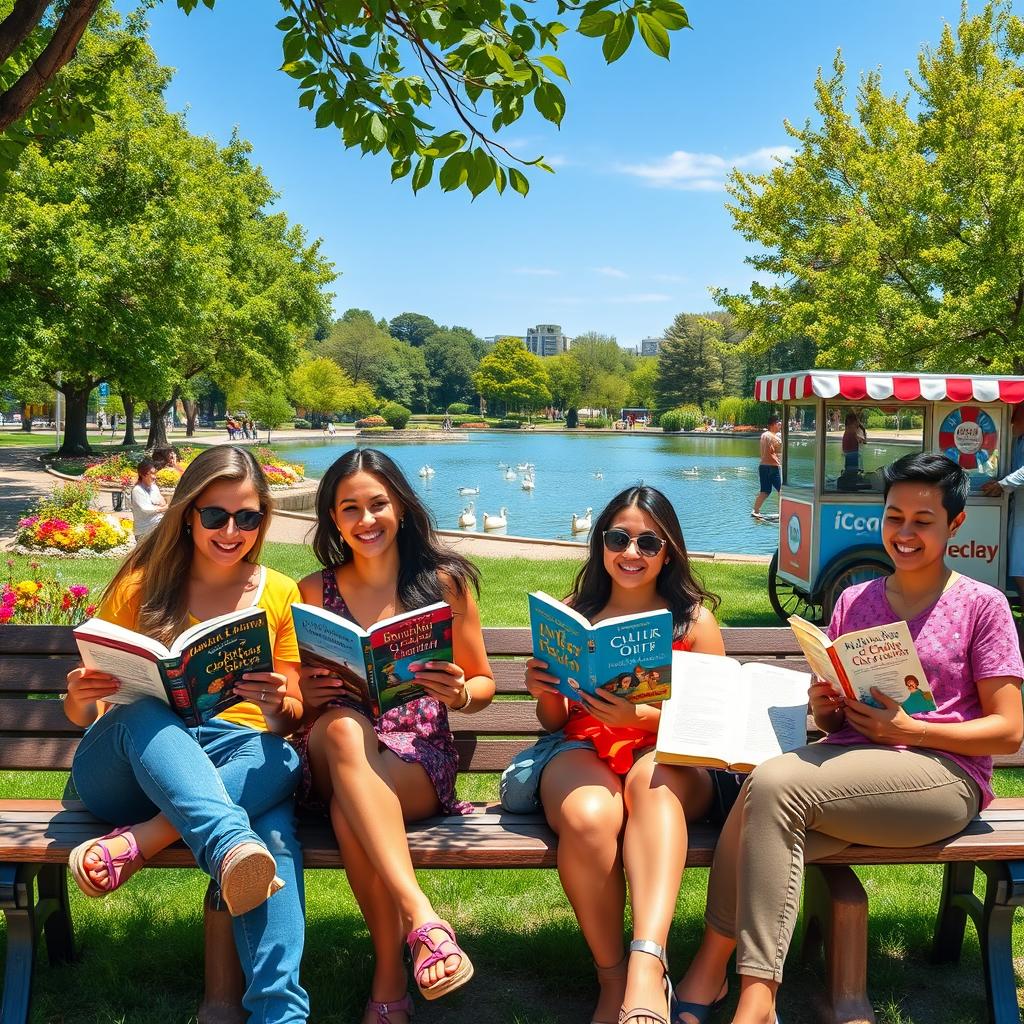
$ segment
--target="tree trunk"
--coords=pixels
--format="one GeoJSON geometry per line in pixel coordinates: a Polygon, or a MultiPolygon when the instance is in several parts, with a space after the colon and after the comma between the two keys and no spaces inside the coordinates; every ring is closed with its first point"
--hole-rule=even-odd
{"type": "Polygon", "coordinates": [[[125,412],[125,433],[122,442],[122,446],[131,446],[137,444],[134,431],[135,403],[134,396],[122,392],[121,397],[125,412]]]}
{"type": "Polygon", "coordinates": [[[63,456],[77,456],[93,454],[88,440],[87,429],[88,401],[95,382],[86,380],[76,386],[68,381],[62,382],[60,390],[65,399],[65,416],[63,441],[57,454],[63,456]]]}
{"type": "Polygon", "coordinates": [[[32,429],[32,418],[29,412],[29,404],[25,402],[21,402],[20,406],[21,418],[21,431],[27,433],[31,433],[32,429]]]}
{"type": "Polygon", "coordinates": [[[199,409],[199,403],[195,400],[184,398],[182,401],[186,416],[186,437],[190,438],[194,436],[199,409]]]}
{"type": "Polygon", "coordinates": [[[149,411],[150,421],[149,432],[145,448],[151,450],[162,447],[167,447],[169,443],[167,437],[164,417],[172,407],[177,397],[176,392],[171,398],[165,401],[153,400],[147,400],[146,404],[149,411]]]}

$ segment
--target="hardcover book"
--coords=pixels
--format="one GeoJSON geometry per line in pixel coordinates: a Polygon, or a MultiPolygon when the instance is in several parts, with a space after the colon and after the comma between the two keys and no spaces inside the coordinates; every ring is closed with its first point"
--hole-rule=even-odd
{"type": "Polygon", "coordinates": [[[102,699],[108,704],[130,704],[143,697],[155,697],[169,704],[191,728],[207,721],[243,699],[234,693],[234,684],[244,673],[273,671],[273,654],[266,613],[261,607],[249,607],[201,622],[182,633],[169,648],[152,638],[98,618],[89,619],[73,630],[84,665],[109,674],[120,680],[118,691],[102,699]]]}
{"type": "Polygon", "coordinates": [[[348,696],[355,699],[377,716],[425,695],[423,688],[415,682],[409,666],[430,661],[449,662],[453,660],[451,607],[443,601],[379,621],[366,631],[351,621],[317,606],[298,603],[291,605],[302,665],[327,667],[345,683],[348,696]]]}
{"type": "Polygon", "coordinates": [[[671,694],[673,621],[670,611],[663,610],[611,618],[594,625],[572,608],[542,592],[529,594],[529,603],[534,657],[546,663],[551,674],[558,677],[560,693],[577,702],[581,691],[591,694],[602,688],[637,705],[665,701],[671,694]]]}
{"type": "Polygon", "coordinates": [[[819,678],[832,684],[837,693],[876,707],[881,706],[871,693],[872,686],[902,706],[903,710],[910,715],[936,710],[936,705],[906,622],[902,621],[843,634],[834,641],[816,626],[798,616],[792,616],[788,620],[813,672],[819,678]]]}

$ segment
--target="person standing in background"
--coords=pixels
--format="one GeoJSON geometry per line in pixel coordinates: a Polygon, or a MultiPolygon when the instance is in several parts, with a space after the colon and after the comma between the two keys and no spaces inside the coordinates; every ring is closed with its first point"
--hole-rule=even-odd
{"type": "Polygon", "coordinates": [[[780,430],[782,421],[778,414],[773,414],[760,438],[760,454],[759,475],[760,489],[753,506],[752,515],[758,518],[761,514],[761,508],[773,490],[781,492],[781,460],[782,442],[780,430]]]}
{"type": "Polygon", "coordinates": [[[1007,530],[1008,546],[1008,575],[1016,588],[1018,606],[1024,613],[1024,505],[1017,507],[1017,491],[1024,486],[1024,403],[1018,403],[1014,408],[1011,419],[1012,437],[1009,472],[998,481],[992,480],[982,486],[981,493],[988,496],[999,496],[1005,491],[1011,491],[1010,516],[1007,530]]]}

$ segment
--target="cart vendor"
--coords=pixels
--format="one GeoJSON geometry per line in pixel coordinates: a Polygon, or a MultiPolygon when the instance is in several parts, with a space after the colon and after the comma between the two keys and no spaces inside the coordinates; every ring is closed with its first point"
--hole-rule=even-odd
{"type": "Polygon", "coordinates": [[[1008,474],[997,481],[990,481],[982,486],[981,491],[985,495],[996,496],[1008,490],[1013,493],[1008,531],[1008,575],[1016,588],[1019,608],[1024,612],[1024,498],[1018,507],[1016,494],[1024,485],[1024,402],[1014,406],[1011,422],[1013,440],[1008,474]]]}

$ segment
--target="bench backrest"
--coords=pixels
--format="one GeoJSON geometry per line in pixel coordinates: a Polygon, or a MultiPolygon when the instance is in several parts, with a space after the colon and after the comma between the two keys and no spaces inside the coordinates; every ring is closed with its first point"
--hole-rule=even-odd
{"type": "MultiPolygon", "coordinates": [[[[68,769],[82,731],[66,719],[58,696],[66,689],[66,675],[78,662],[77,649],[69,626],[7,626],[0,629],[0,769],[68,769]]],[[[451,723],[463,771],[480,772],[500,771],[507,766],[513,755],[534,742],[541,732],[532,701],[524,687],[522,662],[532,653],[530,631],[525,628],[485,628],[485,644],[495,676],[498,697],[488,709],[468,717],[454,712],[451,723]]],[[[743,661],[783,661],[805,671],[806,666],[790,630],[775,628],[725,628],[727,653],[743,661]]]]}

